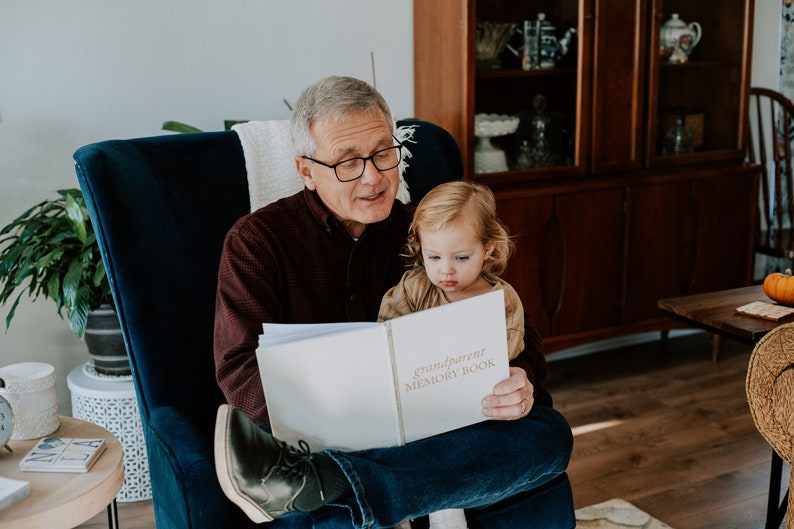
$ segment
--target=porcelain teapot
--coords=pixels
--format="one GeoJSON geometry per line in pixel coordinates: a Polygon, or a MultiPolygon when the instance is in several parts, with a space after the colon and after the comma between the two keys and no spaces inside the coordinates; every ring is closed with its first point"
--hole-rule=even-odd
{"type": "Polygon", "coordinates": [[[561,39],[557,41],[556,34],[556,27],[546,20],[544,13],[538,13],[538,23],[540,30],[540,68],[551,68],[555,67],[556,63],[566,55],[569,49],[569,45],[573,36],[576,32],[576,28],[569,28],[561,39]]]}
{"type": "Polygon", "coordinates": [[[661,26],[660,41],[661,52],[663,56],[669,55],[669,62],[682,63],[687,62],[690,53],[700,40],[702,32],[699,23],[693,22],[688,24],[680,19],[678,13],[672,13],[670,19],[661,26]]]}
{"type": "Polygon", "coordinates": [[[536,20],[528,20],[524,22],[523,27],[516,30],[523,34],[523,46],[517,50],[508,44],[507,49],[517,56],[522,56],[522,68],[526,70],[539,68],[546,69],[555,67],[556,63],[567,54],[571,40],[576,32],[575,28],[568,29],[559,41],[556,37],[556,27],[546,20],[544,13],[539,13],[536,20]]]}

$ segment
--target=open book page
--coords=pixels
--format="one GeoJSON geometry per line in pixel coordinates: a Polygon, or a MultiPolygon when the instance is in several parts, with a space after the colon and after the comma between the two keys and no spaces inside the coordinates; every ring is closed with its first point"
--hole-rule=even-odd
{"type": "Polygon", "coordinates": [[[395,361],[405,437],[405,441],[409,442],[486,420],[482,413],[481,399],[492,393],[494,385],[509,377],[509,368],[503,291],[495,291],[490,293],[391,320],[393,346],[396,352],[395,361]]]}
{"type": "Polygon", "coordinates": [[[392,446],[400,443],[394,387],[385,329],[382,324],[371,323],[365,328],[281,344],[273,347],[261,347],[256,351],[274,436],[295,446],[302,438],[314,451],[331,447],[351,451],[378,446],[392,446]]]}
{"type": "Polygon", "coordinates": [[[381,325],[376,322],[342,322],[338,323],[302,324],[290,324],[268,323],[263,323],[263,332],[259,338],[259,346],[269,346],[319,336],[323,336],[368,327],[377,327],[381,325]]]}

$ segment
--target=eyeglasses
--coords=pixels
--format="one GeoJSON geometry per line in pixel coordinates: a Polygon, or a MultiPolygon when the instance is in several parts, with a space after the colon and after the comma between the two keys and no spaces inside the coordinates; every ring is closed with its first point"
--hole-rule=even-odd
{"type": "Polygon", "coordinates": [[[331,165],[306,156],[302,156],[303,158],[326,167],[333,169],[336,177],[341,182],[348,182],[356,180],[363,175],[366,167],[366,162],[369,160],[378,171],[386,171],[394,168],[398,166],[402,157],[402,145],[399,141],[395,139],[398,144],[378,151],[367,157],[360,157],[350,158],[331,165]]]}

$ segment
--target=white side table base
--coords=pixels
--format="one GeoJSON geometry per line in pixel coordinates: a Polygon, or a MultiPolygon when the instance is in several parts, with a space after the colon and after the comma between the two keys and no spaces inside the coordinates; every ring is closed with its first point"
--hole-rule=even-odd
{"type": "Polygon", "coordinates": [[[67,377],[67,383],[72,395],[72,416],[103,427],[115,435],[122,446],[124,455],[124,484],[116,499],[120,502],[129,502],[147,500],[152,498],[151,484],[146,449],[134,386],[131,377],[116,377],[98,374],[89,362],[73,369],[67,377]]]}

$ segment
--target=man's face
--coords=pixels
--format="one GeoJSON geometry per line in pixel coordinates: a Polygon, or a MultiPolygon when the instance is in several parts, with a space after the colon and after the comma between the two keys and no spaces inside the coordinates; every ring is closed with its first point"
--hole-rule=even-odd
{"type": "MultiPolygon", "coordinates": [[[[384,220],[389,215],[398,190],[399,182],[399,167],[380,172],[368,159],[363,175],[356,180],[349,182],[340,182],[335,175],[334,170],[301,157],[296,157],[296,164],[305,184],[310,190],[316,190],[322,201],[353,237],[360,236],[367,224],[384,220]]],[[[350,114],[339,120],[328,117],[320,118],[311,126],[311,132],[316,144],[316,150],[312,158],[330,165],[355,157],[367,157],[380,150],[393,146],[394,142],[386,118],[379,109],[361,113],[350,114]]]]}

